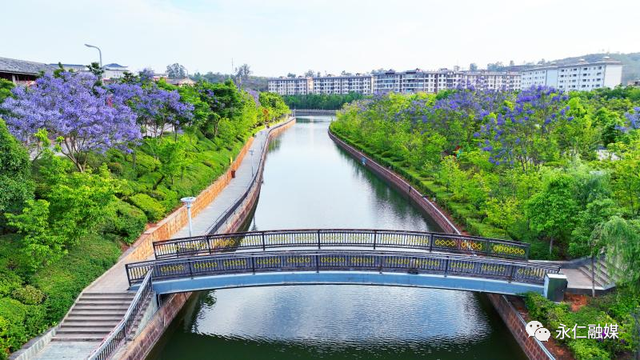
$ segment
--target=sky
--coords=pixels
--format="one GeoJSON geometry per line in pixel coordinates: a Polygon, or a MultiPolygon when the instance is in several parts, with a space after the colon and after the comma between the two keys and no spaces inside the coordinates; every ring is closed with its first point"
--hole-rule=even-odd
{"type": "Polygon", "coordinates": [[[256,76],[282,76],[290,73],[301,74],[310,69],[320,73],[365,72],[381,68],[398,70],[451,68],[456,65],[467,69],[472,62],[484,68],[487,63],[499,61],[520,64],[526,61],[550,60],[599,52],[640,52],[640,0],[424,0],[420,1],[400,0],[269,0],[0,0],[0,35],[0,56],[49,63],[87,64],[98,59],[97,50],[84,47],[85,43],[97,45],[102,49],[104,64],[119,63],[134,71],[150,68],[163,73],[167,65],[178,62],[186,67],[189,73],[230,72],[233,65],[248,64],[256,76]]]}

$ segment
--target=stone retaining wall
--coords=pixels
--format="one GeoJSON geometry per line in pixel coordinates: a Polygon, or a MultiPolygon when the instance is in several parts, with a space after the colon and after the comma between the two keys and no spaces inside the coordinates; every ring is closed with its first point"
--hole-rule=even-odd
{"type": "MultiPolygon", "coordinates": [[[[192,292],[168,295],[162,305],[149,321],[146,326],[133,341],[129,343],[114,356],[114,359],[132,360],[138,360],[145,359],[164,333],[175,317],[185,304],[191,298],[192,292]]],[[[224,232],[232,232],[237,230],[247,217],[258,198],[264,165],[264,159],[268,150],[268,143],[271,138],[291,126],[295,124],[295,118],[270,130],[268,139],[262,155],[263,160],[259,169],[260,175],[252,186],[252,190],[242,206],[236,210],[235,214],[228,222],[224,232]]],[[[249,148],[252,142],[247,144],[234,164],[227,173],[229,178],[226,182],[225,187],[230,179],[230,170],[236,170],[240,163],[244,155],[249,148]]],[[[224,186],[218,189],[214,196],[205,195],[203,198],[209,198],[209,202],[200,204],[200,210],[211,202],[224,186]]],[[[149,240],[149,247],[152,247],[152,240],[149,240]]],[[[206,191],[216,185],[217,181],[212,185],[206,191]]],[[[150,253],[153,254],[152,248],[150,253]]],[[[168,237],[160,239],[168,239],[168,237]]]]}
{"type": "MultiPolygon", "coordinates": [[[[127,260],[132,262],[137,261],[144,261],[154,254],[152,245],[154,241],[170,239],[176,233],[188,224],[187,206],[182,206],[156,224],[147,229],[132,246],[132,251],[126,255],[127,260]]],[[[192,206],[192,216],[195,217],[214,200],[223,189],[228,185],[232,178],[231,171],[237,170],[253,142],[254,138],[250,137],[236,158],[232,163],[229,169],[198,195],[192,206]]]]}
{"type": "Polygon", "coordinates": [[[427,214],[439,225],[443,232],[448,233],[454,233],[461,234],[461,232],[450,218],[432,202],[415,188],[411,186],[409,182],[405,180],[390,170],[380,165],[363,153],[357,150],[343,141],[329,131],[329,136],[337,145],[362,163],[364,167],[370,169],[373,173],[382,178],[399,191],[407,194],[410,199],[423,211],[427,214]]]}
{"type": "Polygon", "coordinates": [[[533,337],[529,337],[525,330],[526,322],[504,295],[492,294],[487,294],[487,296],[510,331],[522,349],[530,360],[555,360],[555,357],[546,349],[542,343],[533,337]]]}

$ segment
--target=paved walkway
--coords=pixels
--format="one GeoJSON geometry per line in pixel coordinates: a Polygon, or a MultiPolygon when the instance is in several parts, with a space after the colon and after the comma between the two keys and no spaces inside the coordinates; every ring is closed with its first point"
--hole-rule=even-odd
{"type": "MultiPolygon", "coordinates": [[[[207,233],[209,229],[221,215],[225,213],[246,191],[250,186],[253,175],[258,168],[262,150],[266,144],[268,137],[268,128],[256,133],[254,141],[237,170],[236,176],[207,207],[192,219],[193,236],[207,233]]],[[[85,360],[99,344],[99,342],[88,342],[52,341],[44,347],[34,359],[41,360],[85,360]]],[[[128,290],[128,282],[124,265],[130,261],[123,258],[111,268],[97,281],[86,289],[87,292],[104,293],[124,292],[128,290]]],[[[173,238],[189,236],[188,224],[175,234],[173,238]]],[[[153,259],[152,255],[149,260],[153,259]]]]}

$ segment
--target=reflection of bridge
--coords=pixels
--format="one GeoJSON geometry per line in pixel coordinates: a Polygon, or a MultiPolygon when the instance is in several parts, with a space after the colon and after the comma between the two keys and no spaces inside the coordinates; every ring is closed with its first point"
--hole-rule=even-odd
{"type": "Polygon", "coordinates": [[[154,243],[154,250],[157,260],[127,264],[127,275],[131,287],[137,287],[151,270],[152,289],[159,294],[215,289],[255,286],[321,284],[352,284],[441,288],[507,294],[519,294],[529,291],[544,293],[546,275],[559,273],[559,267],[527,262],[528,246],[522,243],[468,236],[412,231],[366,230],[313,230],[263,231],[201,236],[154,243]]]}

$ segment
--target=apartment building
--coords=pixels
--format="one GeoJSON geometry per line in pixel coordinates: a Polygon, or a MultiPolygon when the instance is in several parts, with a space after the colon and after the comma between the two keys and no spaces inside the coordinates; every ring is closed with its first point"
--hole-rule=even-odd
{"type": "Polygon", "coordinates": [[[541,85],[552,87],[567,91],[588,91],[599,88],[612,88],[622,83],[622,63],[612,60],[608,57],[604,57],[603,60],[589,63],[583,60],[571,64],[557,65],[553,65],[526,70],[521,73],[521,88],[527,88],[532,86],[541,85]]]}
{"type": "Polygon", "coordinates": [[[268,82],[268,91],[282,95],[304,95],[309,94],[313,92],[313,78],[309,77],[301,77],[291,78],[279,77],[281,78],[271,79],[268,82]]]}
{"type": "Polygon", "coordinates": [[[501,90],[514,91],[520,89],[520,77],[518,72],[489,72],[485,71],[473,72],[442,69],[435,71],[426,71],[418,69],[401,72],[396,72],[392,70],[382,73],[378,73],[374,74],[374,93],[396,92],[401,93],[410,93],[419,92],[436,93],[441,90],[473,87],[491,90],[501,90]]]}
{"type": "Polygon", "coordinates": [[[419,92],[436,93],[442,90],[471,87],[497,91],[515,91],[533,86],[544,85],[567,91],[585,91],[606,87],[612,88],[622,83],[622,64],[606,57],[601,61],[590,63],[583,60],[573,64],[543,66],[527,70],[494,72],[490,71],[464,71],[445,69],[430,71],[418,69],[399,72],[392,70],[375,72],[371,75],[361,75],[285,78],[270,79],[268,83],[269,91],[283,95],[326,94],[346,94],[350,92],[356,92],[364,94],[396,92],[394,93],[412,93],[419,92]]]}
{"type": "Polygon", "coordinates": [[[371,94],[373,90],[373,78],[371,75],[367,75],[355,74],[357,75],[337,76],[316,77],[312,78],[313,84],[313,93],[318,94],[347,94],[351,92],[355,92],[365,94],[371,94]]]}

